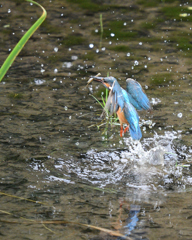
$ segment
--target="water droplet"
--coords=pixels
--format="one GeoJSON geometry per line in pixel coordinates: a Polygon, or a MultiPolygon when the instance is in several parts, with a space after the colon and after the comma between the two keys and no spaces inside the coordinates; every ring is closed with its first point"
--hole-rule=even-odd
{"type": "Polygon", "coordinates": [[[123,25],[126,26],[127,24],[125,21],[123,25]]]}
{"type": "Polygon", "coordinates": [[[95,29],[95,32],[98,33],[98,29],[95,29]]]}
{"type": "Polygon", "coordinates": [[[182,113],[178,113],[177,116],[178,118],[182,118],[183,114],[182,113]]]}
{"type": "Polygon", "coordinates": [[[54,73],[57,73],[58,71],[58,69],[54,69],[54,73]]]}
{"type": "Polygon", "coordinates": [[[113,44],[111,43],[113,42],[109,41],[109,45],[113,44]]]}
{"type": "Polygon", "coordinates": [[[89,48],[93,48],[94,46],[95,45],[91,43],[90,45],[89,43],[89,48]]]}
{"type": "Polygon", "coordinates": [[[37,85],[41,85],[45,82],[47,81],[39,79],[34,79],[35,84],[37,85]]]}
{"type": "Polygon", "coordinates": [[[58,52],[58,47],[55,47],[54,50],[56,52],[58,52]]]}
{"type": "Polygon", "coordinates": [[[157,98],[152,98],[150,102],[154,105],[156,105],[161,102],[161,100],[157,98]]]}
{"type": "Polygon", "coordinates": [[[144,68],[147,68],[147,65],[144,65],[144,68]]]}
{"type": "Polygon", "coordinates": [[[111,33],[110,36],[113,37],[116,35],[113,33],[111,33]]]}
{"type": "Polygon", "coordinates": [[[64,62],[62,65],[63,68],[70,68],[73,64],[70,62],[64,62]]]}
{"type": "Polygon", "coordinates": [[[96,49],[96,53],[99,53],[99,49],[96,49]]]}
{"type": "Polygon", "coordinates": [[[78,58],[79,57],[74,55],[72,56],[71,57],[72,60],[77,60],[78,58]]]}
{"type": "Polygon", "coordinates": [[[139,41],[139,45],[142,45],[144,43],[140,42],[139,41]]]}
{"type": "Polygon", "coordinates": [[[139,64],[139,63],[136,59],[134,62],[134,66],[140,65],[139,64]]]}

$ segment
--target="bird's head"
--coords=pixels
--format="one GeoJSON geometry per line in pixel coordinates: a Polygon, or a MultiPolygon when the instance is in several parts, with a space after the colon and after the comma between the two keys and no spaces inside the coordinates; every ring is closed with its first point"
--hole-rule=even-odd
{"type": "Polygon", "coordinates": [[[111,89],[115,81],[117,81],[114,77],[110,76],[111,77],[93,77],[93,80],[99,82],[101,82],[106,88],[111,89]]]}

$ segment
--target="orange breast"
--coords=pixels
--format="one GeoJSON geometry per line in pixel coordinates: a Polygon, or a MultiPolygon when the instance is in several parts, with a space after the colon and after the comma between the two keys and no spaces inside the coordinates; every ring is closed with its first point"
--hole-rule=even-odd
{"type": "Polygon", "coordinates": [[[103,83],[108,89],[110,86],[111,85],[107,83],[103,83]]]}
{"type": "Polygon", "coordinates": [[[121,110],[120,106],[117,112],[118,117],[120,122],[120,125],[125,124],[129,125],[129,124],[126,118],[125,117],[123,110],[122,112],[121,110]]]}

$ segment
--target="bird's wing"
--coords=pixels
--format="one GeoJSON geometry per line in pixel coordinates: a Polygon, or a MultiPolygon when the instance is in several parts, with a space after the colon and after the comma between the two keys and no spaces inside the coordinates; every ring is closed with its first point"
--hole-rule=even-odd
{"type": "Polygon", "coordinates": [[[120,106],[122,110],[124,108],[124,104],[125,100],[123,94],[122,89],[117,80],[115,81],[113,82],[115,83],[113,83],[111,91],[115,94],[115,99],[114,99],[118,106],[119,108],[120,106]]]}
{"type": "Polygon", "coordinates": [[[125,103],[125,106],[123,111],[124,111],[125,118],[126,118],[129,124],[129,131],[131,136],[134,140],[138,140],[142,138],[142,135],[141,130],[139,124],[139,117],[137,112],[131,103],[125,103]]]}
{"type": "Polygon", "coordinates": [[[124,96],[125,102],[124,109],[123,109],[125,117],[127,120],[129,124],[129,129],[131,137],[135,140],[139,140],[142,136],[141,130],[139,124],[139,117],[137,112],[133,105],[131,103],[128,94],[126,93],[128,92],[123,89],[122,92],[124,96]]]}
{"type": "Polygon", "coordinates": [[[108,112],[111,116],[114,112],[115,114],[120,106],[122,110],[124,107],[124,101],[125,103],[124,97],[122,91],[122,89],[119,84],[116,78],[113,84],[111,88],[110,86],[110,91],[105,107],[103,112],[101,116],[103,117],[106,116],[106,112],[108,112]]]}
{"type": "Polygon", "coordinates": [[[140,84],[134,80],[130,78],[126,80],[126,88],[128,95],[130,101],[133,106],[138,110],[144,110],[142,109],[149,110],[151,108],[149,100],[147,96],[144,92],[140,84]]]}
{"type": "Polygon", "coordinates": [[[108,98],[102,113],[101,116],[102,118],[109,114],[109,115],[113,115],[114,112],[115,114],[118,109],[118,105],[116,101],[116,92],[110,91],[108,98]]]}

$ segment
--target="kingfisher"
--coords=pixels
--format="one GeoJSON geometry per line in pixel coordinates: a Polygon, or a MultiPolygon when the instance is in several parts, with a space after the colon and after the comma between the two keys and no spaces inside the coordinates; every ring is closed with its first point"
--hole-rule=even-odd
{"type": "Polygon", "coordinates": [[[103,84],[110,92],[104,109],[103,116],[107,111],[111,115],[116,112],[120,123],[120,134],[121,138],[128,130],[131,136],[134,140],[138,140],[142,138],[141,130],[139,124],[139,116],[137,110],[151,110],[150,102],[141,85],[135,80],[130,78],[126,79],[126,89],[123,89],[118,82],[117,79],[111,76],[109,77],[100,77],[96,76],[89,79],[91,80],[99,82],[103,84]],[[127,125],[125,129],[123,129],[123,124],[127,125]]]}

